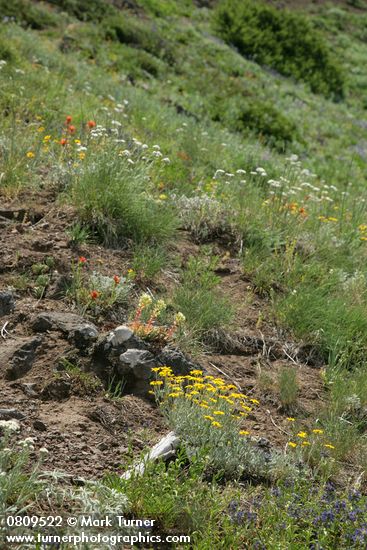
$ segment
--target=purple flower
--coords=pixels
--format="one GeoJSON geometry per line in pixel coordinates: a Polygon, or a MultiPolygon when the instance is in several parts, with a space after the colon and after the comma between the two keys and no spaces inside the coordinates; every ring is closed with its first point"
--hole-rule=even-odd
{"type": "Polygon", "coordinates": [[[271,490],[271,492],[272,496],[276,497],[280,497],[282,493],[281,494],[281,490],[277,487],[273,487],[271,490]]]}

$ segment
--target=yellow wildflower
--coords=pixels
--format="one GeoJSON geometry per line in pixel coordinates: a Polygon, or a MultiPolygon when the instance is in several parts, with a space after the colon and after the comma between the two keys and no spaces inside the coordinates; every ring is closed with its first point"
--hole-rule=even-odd
{"type": "Polygon", "coordinates": [[[296,435],[301,438],[307,438],[307,433],[303,431],[300,432],[296,435]]]}
{"type": "Polygon", "coordinates": [[[326,448],[335,449],[335,446],[334,446],[330,444],[324,444],[325,449],[326,448]]]}
{"type": "Polygon", "coordinates": [[[214,421],[212,423],[213,428],[214,427],[220,427],[222,426],[220,422],[214,421]]]}
{"type": "Polygon", "coordinates": [[[204,418],[205,419],[212,421],[214,421],[214,418],[213,417],[209,415],[205,415],[204,418]]]}
{"type": "Polygon", "coordinates": [[[289,443],[288,441],[288,446],[292,447],[293,448],[297,447],[297,443],[295,443],[291,441],[289,443]]]}
{"type": "Polygon", "coordinates": [[[287,417],[286,419],[291,422],[295,422],[296,419],[292,417],[287,417]]]}
{"type": "Polygon", "coordinates": [[[186,317],[185,316],[182,312],[178,312],[175,316],[174,319],[174,323],[175,321],[176,326],[178,326],[182,324],[186,321],[186,317]]]}
{"type": "Polygon", "coordinates": [[[139,300],[139,306],[140,308],[144,308],[148,306],[152,303],[152,299],[150,295],[146,293],[145,293],[143,294],[142,294],[139,300]]]}
{"type": "Polygon", "coordinates": [[[249,432],[245,430],[241,430],[239,433],[240,435],[245,436],[249,435],[250,432],[249,432]]]}
{"type": "Polygon", "coordinates": [[[324,432],[324,430],[320,429],[314,429],[311,431],[315,434],[323,434],[324,432]]]}
{"type": "Polygon", "coordinates": [[[215,415],[222,415],[226,414],[222,411],[217,410],[212,413],[215,415]]]}
{"type": "Polygon", "coordinates": [[[149,385],[154,386],[158,386],[163,385],[163,381],[153,381],[149,383],[151,384],[149,385]]]}
{"type": "Polygon", "coordinates": [[[27,157],[30,158],[34,158],[35,156],[34,152],[30,151],[29,150],[26,154],[27,157]]]}

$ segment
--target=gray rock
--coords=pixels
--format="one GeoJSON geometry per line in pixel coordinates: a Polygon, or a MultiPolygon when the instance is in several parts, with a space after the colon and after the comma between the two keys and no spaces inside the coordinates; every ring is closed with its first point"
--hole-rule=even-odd
{"type": "Polygon", "coordinates": [[[188,374],[192,370],[198,368],[195,364],[190,361],[182,352],[176,349],[172,349],[166,346],[157,357],[157,363],[171,367],[175,375],[184,375],[188,374]]]}
{"type": "Polygon", "coordinates": [[[21,420],[25,418],[25,415],[19,411],[15,409],[7,409],[1,408],[0,411],[0,420],[5,420],[16,419],[21,420]]]}
{"type": "Polygon", "coordinates": [[[11,380],[15,380],[23,376],[31,369],[36,356],[37,348],[42,344],[43,340],[41,337],[36,336],[31,338],[23,339],[19,342],[16,342],[16,349],[11,352],[11,356],[9,358],[9,367],[6,369],[5,374],[6,379],[11,380]]]}
{"type": "Polygon", "coordinates": [[[37,391],[38,385],[37,383],[26,383],[22,384],[19,384],[19,388],[29,397],[37,397],[39,396],[39,392],[37,391]]]}
{"type": "Polygon", "coordinates": [[[134,333],[125,325],[122,325],[117,327],[112,331],[109,334],[106,339],[106,343],[110,344],[114,348],[119,346],[125,343],[130,339],[131,339],[134,333]]]}
{"type": "Polygon", "coordinates": [[[120,365],[118,369],[119,373],[123,376],[132,376],[137,379],[149,380],[153,374],[151,370],[155,365],[154,356],[147,350],[129,349],[120,356],[120,365]]]}
{"type": "Polygon", "coordinates": [[[10,291],[0,291],[0,317],[6,315],[10,314],[15,308],[15,301],[13,293],[10,291]]]}
{"type": "Polygon", "coordinates": [[[43,422],[39,420],[35,420],[33,423],[33,427],[38,431],[44,432],[47,431],[47,426],[43,422]]]}
{"type": "Polygon", "coordinates": [[[98,337],[98,330],[93,324],[85,324],[80,326],[74,330],[69,333],[68,339],[74,343],[78,348],[86,347],[92,342],[96,341],[98,337]]]}
{"type": "Polygon", "coordinates": [[[33,320],[32,325],[33,330],[40,332],[52,331],[53,330],[60,331],[70,340],[74,342],[77,347],[83,347],[97,340],[98,336],[98,331],[95,325],[76,314],[65,312],[42,312],[33,320]]]}
{"type": "Polygon", "coordinates": [[[151,450],[144,458],[141,462],[138,463],[132,468],[122,475],[122,479],[129,479],[133,475],[142,475],[144,472],[148,461],[156,461],[159,459],[166,461],[175,456],[180,445],[180,439],[174,432],[170,432],[170,433],[160,440],[151,450]]]}
{"type": "Polygon", "coordinates": [[[42,391],[42,399],[47,400],[51,399],[52,400],[61,400],[66,399],[69,397],[71,390],[71,382],[63,379],[55,379],[48,383],[42,391]]]}

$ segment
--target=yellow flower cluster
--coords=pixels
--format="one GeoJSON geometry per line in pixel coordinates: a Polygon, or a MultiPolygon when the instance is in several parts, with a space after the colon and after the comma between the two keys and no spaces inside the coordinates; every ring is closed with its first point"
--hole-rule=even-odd
{"type": "Polygon", "coordinates": [[[323,216],[319,216],[318,218],[320,221],[325,223],[330,222],[337,222],[338,220],[338,218],[330,216],[328,217],[323,216]]]}
{"type": "MultiPolygon", "coordinates": [[[[156,375],[157,379],[149,384],[155,389],[149,393],[156,395],[154,396],[162,403],[173,404],[171,400],[180,399],[184,399],[189,401],[193,406],[204,410],[203,418],[211,423],[212,428],[220,428],[224,425],[218,419],[225,421],[229,418],[238,420],[242,420],[253,410],[253,406],[259,405],[259,401],[255,398],[251,398],[238,391],[237,387],[232,384],[228,384],[222,378],[209,375],[204,375],[202,370],[193,370],[187,375],[175,375],[170,367],[164,366],[151,369],[156,375]]],[[[249,432],[245,430],[240,430],[239,435],[244,436],[248,436],[249,432]]]]}
{"type": "MultiPolygon", "coordinates": [[[[294,435],[299,439],[295,441],[289,441],[287,445],[291,448],[295,448],[299,446],[305,447],[310,446],[316,441],[314,436],[324,435],[324,430],[316,428],[311,430],[310,435],[305,431],[300,431],[294,435]],[[311,437],[311,441],[309,440],[311,437]]],[[[321,443],[326,448],[327,448],[332,450],[336,448],[330,443],[321,443]]],[[[296,419],[292,417],[288,417],[287,420],[290,422],[296,422],[296,419]]],[[[320,443],[320,440],[316,442],[320,443]]]]}
{"type": "Polygon", "coordinates": [[[360,233],[360,240],[365,241],[367,241],[367,225],[365,224],[360,224],[358,227],[358,229],[360,233]]]}

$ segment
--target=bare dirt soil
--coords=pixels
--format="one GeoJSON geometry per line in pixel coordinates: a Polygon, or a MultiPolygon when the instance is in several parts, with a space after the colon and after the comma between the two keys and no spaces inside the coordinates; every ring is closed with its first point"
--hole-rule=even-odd
{"type": "MultiPolygon", "coordinates": [[[[48,470],[57,469],[76,477],[99,478],[107,471],[121,472],[132,447],[135,454],[156,442],[170,430],[153,402],[133,395],[113,399],[96,376],[91,374],[86,378],[60,371],[60,361],[80,353],[64,335],[56,331],[39,334],[32,328],[32,321],[38,313],[73,311],[71,302],[65,296],[60,283],[69,277],[72,263],[81,255],[86,256],[104,274],[125,273],[131,259],[127,251],[110,249],[92,243],[77,250],[72,247],[66,230],[75,222],[73,209],[57,203],[52,192],[44,191],[34,194],[28,191],[14,200],[0,205],[1,242],[0,257],[0,290],[15,289],[16,305],[14,311],[0,317],[0,328],[5,327],[0,343],[0,409],[16,409],[20,426],[17,439],[34,438],[35,454],[43,446],[50,452],[43,466],[48,470]],[[45,261],[51,255],[54,259],[51,281],[42,297],[35,296],[32,266],[45,261]],[[10,368],[10,360],[16,353],[21,357],[20,368],[10,368]]],[[[256,295],[250,281],[245,280],[237,260],[227,257],[218,271],[221,278],[221,289],[238,307],[232,335],[215,335],[216,342],[211,351],[193,359],[209,373],[226,378],[247,394],[259,400],[260,404],[246,420],[244,426],[255,435],[268,438],[273,446],[284,446],[288,438],[287,413],[280,408],[277,393],[277,375],[282,367],[291,366],[297,369],[300,388],[298,410],[305,419],[317,407],[321,406],[324,398],[319,369],[299,360],[296,346],[280,340],[275,328],[269,323],[259,323],[259,313],[267,310],[266,301],[256,295]]],[[[92,319],[101,334],[126,321],[119,311],[115,318],[92,319]]],[[[177,247],[184,265],[190,254],[199,252],[186,233],[177,247]]],[[[161,285],[170,288],[176,278],[168,273],[162,275],[161,285]]]]}

